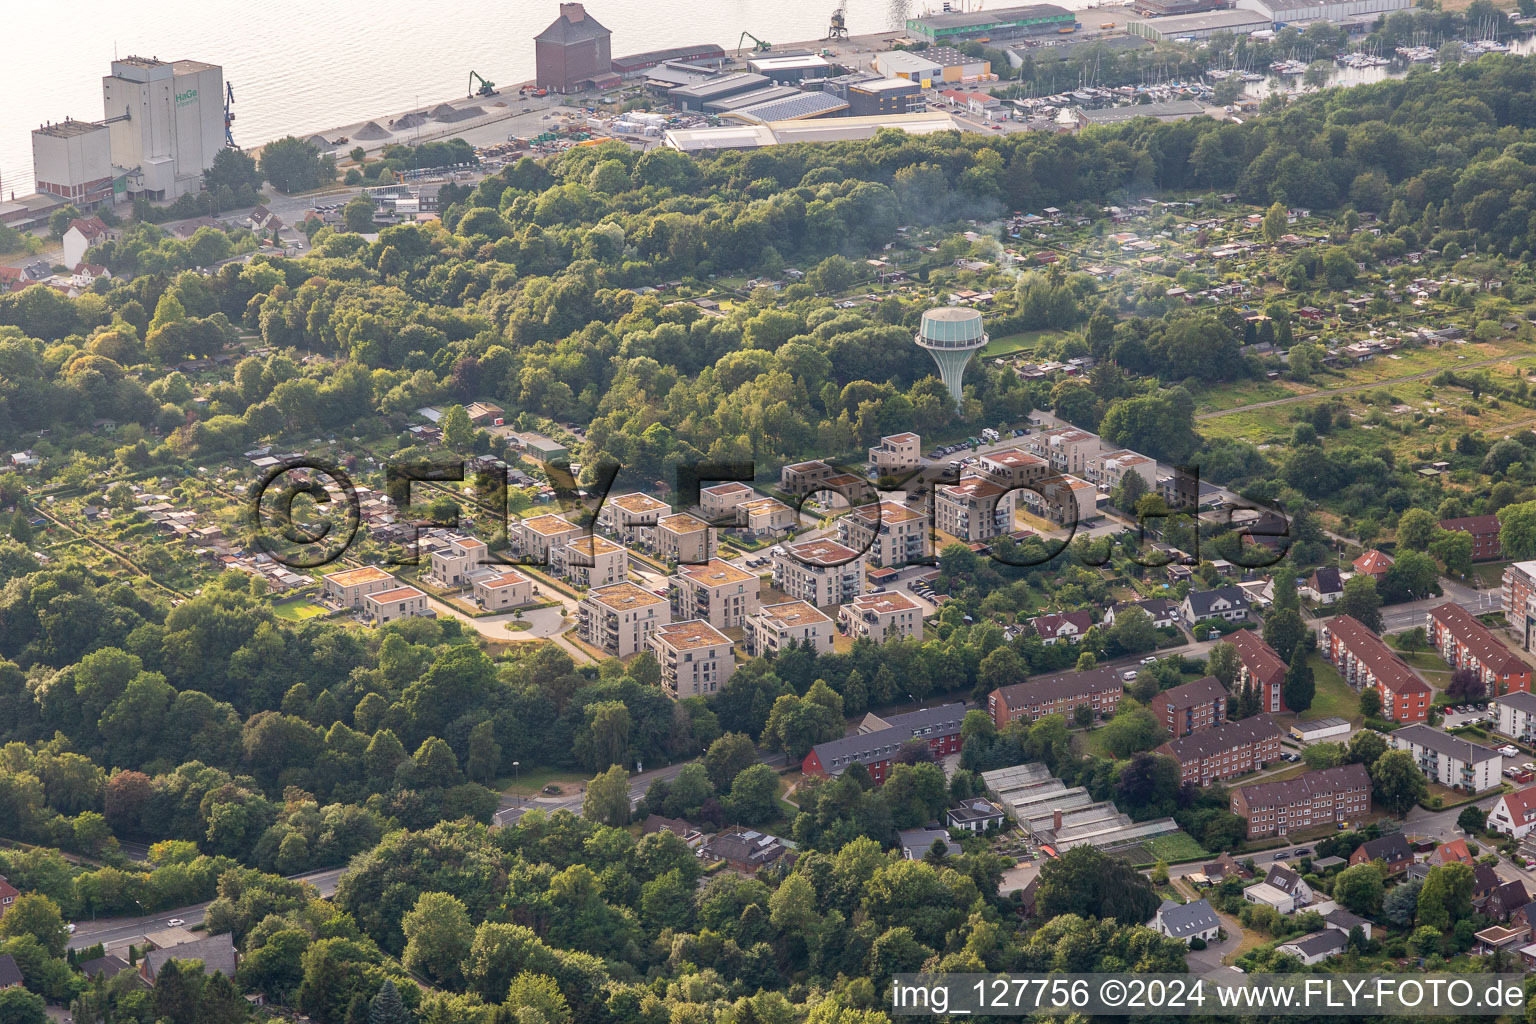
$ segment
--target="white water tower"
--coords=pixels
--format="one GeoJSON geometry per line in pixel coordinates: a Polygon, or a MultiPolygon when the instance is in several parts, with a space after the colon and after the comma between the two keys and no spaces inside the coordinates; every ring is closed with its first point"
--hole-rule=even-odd
{"type": "Polygon", "coordinates": [[[961,402],[963,375],[968,364],[975,352],[985,347],[989,339],[983,328],[982,316],[978,310],[959,307],[942,307],[926,311],[922,317],[920,330],[915,339],[916,345],[929,351],[938,366],[941,378],[957,405],[961,402]]]}

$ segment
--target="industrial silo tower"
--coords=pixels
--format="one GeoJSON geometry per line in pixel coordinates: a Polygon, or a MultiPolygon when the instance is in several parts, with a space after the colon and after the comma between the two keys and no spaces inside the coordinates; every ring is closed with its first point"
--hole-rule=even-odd
{"type": "Polygon", "coordinates": [[[940,376],[958,406],[961,400],[963,374],[974,353],[989,343],[980,312],[973,309],[957,307],[943,307],[926,311],[922,317],[920,330],[915,339],[917,345],[929,351],[939,368],[940,376]]]}

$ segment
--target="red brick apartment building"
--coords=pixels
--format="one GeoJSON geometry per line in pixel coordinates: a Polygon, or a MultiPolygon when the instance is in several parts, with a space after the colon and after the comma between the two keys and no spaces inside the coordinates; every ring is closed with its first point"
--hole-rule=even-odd
{"type": "Polygon", "coordinates": [[[1352,763],[1303,774],[1293,779],[1256,784],[1231,791],[1230,812],[1247,819],[1249,840],[1359,818],[1370,811],[1371,780],[1365,766],[1352,763]]]}
{"type": "Polygon", "coordinates": [[[1439,525],[1443,530],[1468,533],[1472,536],[1473,546],[1472,557],[1473,561],[1495,560],[1502,557],[1500,537],[1500,524],[1496,515],[1485,515],[1441,520],[1439,525]]]}
{"type": "Polygon", "coordinates": [[[1499,696],[1512,692],[1530,692],[1532,667],[1502,643],[1497,636],[1461,605],[1449,602],[1431,610],[1427,615],[1426,634],[1430,642],[1451,666],[1470,668],[1477,672],[1490,696],[1499,696]]]}
{"type": "Polygon", "coordinates": [[[987,698],[987,710],[1000,730],[1013,720],[1022,718],[1032,722],[1049,715],[1062,714],[1070,717],[1078,706],[1086,705],[1092,709],[1096,717],[1109,718],[1114,714],[1123,691],[1123,685],[1116,669],[1105,667],[1082,672],[1067,672],[1009,685],[994,690],[987,698]]]}
{"type": "Polygon", "coordinates": [[[898,753],[905,744],[913,740],[925,739],[936,760],[961,750],[960,730],[966,710],[963,703],[954,703],[882,718],[873,714],[866,715],[856,734],[817,744],[802,762],[804,774],[825,778],[836,777],[856,763],[864,765],[875,783],[882,784],[888,776],[898,753]]]}
{"type": "Polygon", "coordinates": [[[1240,666],[1237,685],[1241,687],[1258,686],[1262,693],[1262,710],[1269,713],[1281,713],[1289,710],[1283,702],[1282,688],[1288,665],[1260,635],[1251,629],[1244,629],[1231,634],[1228,639],[1236,649],[1240,666]]]}
{"type": "Polygon", "coordinates": [[[1281,732],[1267,713],[1240,721],[1228,722],[1205,731],[1173,739],[1156,748],[1155,753],[1171,757],[1180,765],[1181,781],[1202,785],[1248,773],[1279,757],[1281,732]]]}
{"type": "Polygon", "coordinates": [[[1157,695],[1151,702],[1152,710],[1167,731],[1176,738],[1213,728],[1226,720],[1227,691],[1214,676],[1207,677],[1172,688],[1157,695]]]}
{"type": "Polygon", "coordinates": [[[1357,620],[1347,615],[1339,615],[1325,620],[1320,630],[1320,650],[1324,657],[1335,665],[1348,683],[1357,690],[1370,686],[1379,692],[1384,718],[1403,723],[1425,722],[1430,701],[1430,688],[1378,637],[1357,620]]]}

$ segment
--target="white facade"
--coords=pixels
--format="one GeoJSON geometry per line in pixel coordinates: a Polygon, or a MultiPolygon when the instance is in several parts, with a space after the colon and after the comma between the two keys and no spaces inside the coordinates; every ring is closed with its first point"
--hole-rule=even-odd
{"type": "Polygon", "coordinates": [[[1381,14],[1412,8],[1411,0],[1236,0],[1236,8],[1256,12],[1280,24],[1291,24],[1322,20],[1338,23],[1360,15],[1381,14]]]}
{"type": "Polygon", "coordinates": [[[748,655],[754,657],[777,653],[791,645],[809,643],[818,654],[832,653],[834,626],[831,618],[817,610],[813,605],[803,601],[791,601],[760,608],[746,619],[744,625],[744,647],[748,655]]]}
{"type": "Polygon", "coordinates": [[[1529,743],[1536,738],[1536,695],[1518,691],[1493,699],[1492,704],[1497,713],[1497,732],[1529,743]]]}
{"type": "Polygon", "coordinates": [[[224,103],[225,90],[221,67],[197,61],[164,62],[151,58],[130,57],[112,62],[110,74],[102,79],[104,118],[121,118],[110,125],[112,162],[130,171],[129,190],[162,200],[199,190],[202,173],[211,167],[217,152],[225,147],[224,103]]]}
{"type": "Polygon", "coordinates": [[[115,173],[112,164],[109,131],[107,127],[84,122],[68,120],[62,123],[42,126],[32,132],[32,143],[35,188],[38,193],[56,195],[82,208],[111,201],[115,173]]]}
{"type": "Polygon", "coordinates": [[[1410,751],[1420,769],[1428,778],[1447,786],[1479,793],[1499,785],[1502,758],[1493,750],[1422,725],[1407,725],[1388,735],[1393,749],[1410,751]]]}

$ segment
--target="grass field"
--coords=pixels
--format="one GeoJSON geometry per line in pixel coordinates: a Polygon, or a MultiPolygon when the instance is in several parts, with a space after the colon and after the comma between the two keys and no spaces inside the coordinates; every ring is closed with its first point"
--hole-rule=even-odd
{"type": "Polygon", "coordinates": [[[1051,339],[1061,336],[1063,332],[1052,329],[1028,331],[997,338],[992,338],[980,354],[982,358],[1006,355],[1036,348],[1042,340],[1051,339]]]}
{"type": "Polygon", "coordinates": [[[1329,717],[1345,718],[1355,725],[1359,725],[1363,720],[1359,705],[1359,697],[1348,685],[1335,668],[1315,652],[1308,659],[1314,674],[1315,692],[1311,708],[1297,716],[1300,721],[1309,721],[1329,717]]]}
{"type": "Polygon", "coordinates": [[[1511,563],[1508,559],[1494,562],[1478,563],[1473,566],[1473,574],[1485,588],[1497,589],[1502,587],[1502,579],[1505,568],[1511,563]]]}
{"type": "Polygon", "coordinates": [[[274,605],[273,612],[276,617],[289,621],[300,621],[325,614],[325,609],[306,599],[299,599],[280,602],[274,605]]]}
{"type": "Polygon", "coordinates": [[[579,773],[565,772],[543,767],[500,778],[492,783],[490,788],[504,793],[528,796],[536,795],[544,786],[551,784],[578,786],[588,781],[591,776],[579,773]]]}
{"type": "Polygon", "coordinates": [[[1315,393],[1318,388],[1295,382],[1245,380],[1215,387],[1201,393],[1197,401],[1197,413],[1220,411],[1259,402],[1315,393]]]}
{"type": "Polygon", "coordinates": [[[1208,852],[1191,836],[1182,831],[1171,835],[1154,837],[1127,849],[1126,856],[1135,864],[1151,864],[1159,860],[1174,862],[1209,856],[1208,852]],[[1145,856],[1145,860],[1138,859],[1145,856]]]}

